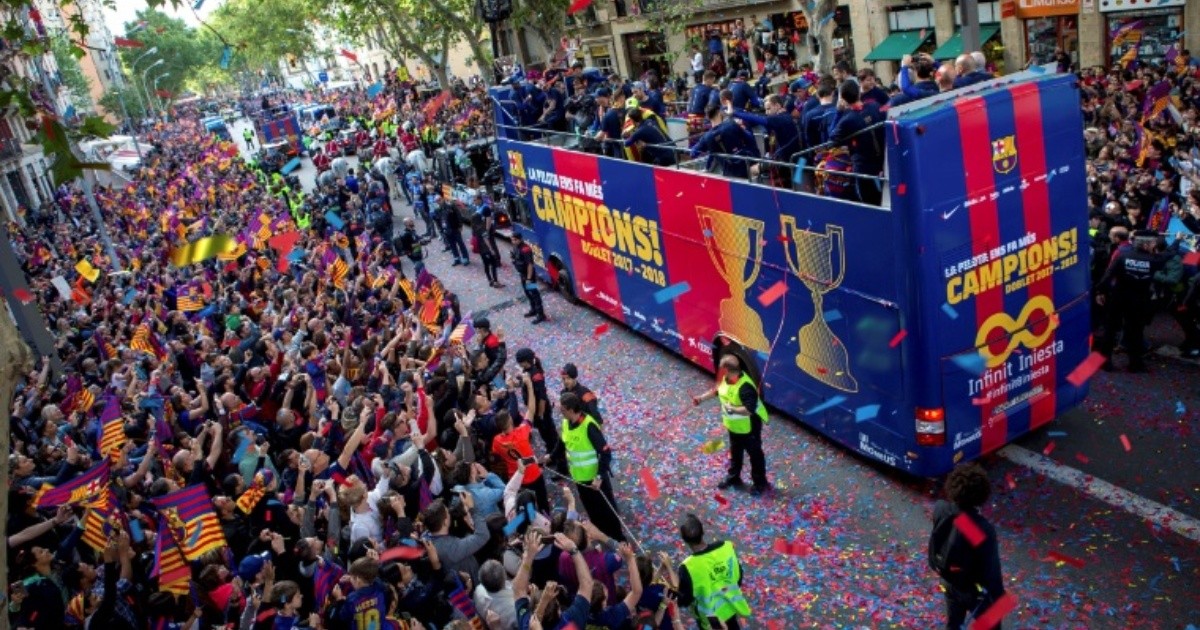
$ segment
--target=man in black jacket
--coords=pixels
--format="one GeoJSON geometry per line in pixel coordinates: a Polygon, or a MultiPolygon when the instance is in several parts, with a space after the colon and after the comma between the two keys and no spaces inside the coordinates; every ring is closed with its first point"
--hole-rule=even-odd
{"type": "Polygon", "coordinates": [[[977,510],[988,501],[991,490],[990,482],[985,471],[974,463],[958,467],[948,475],[945,485],[948,500],[939,501],[935,506],[933,518],[934,526],[930,539],[930,563],[942,576],[947,608],[947,629],[961,629],[968,613],[977,618],[1004,594],[1004,587],[995,528],[977,510]]]}

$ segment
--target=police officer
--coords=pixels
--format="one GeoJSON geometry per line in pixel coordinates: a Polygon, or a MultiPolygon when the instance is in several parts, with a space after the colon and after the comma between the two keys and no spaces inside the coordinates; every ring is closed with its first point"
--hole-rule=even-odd
{"type": "Polygon", "coordinates": [[[532,324],[538,324],[546,320],[541,296],[535,274],[533,253],[532,249],[524,240],[522,235],[514,230],[512,238],[513,246],[511,256],[515,269],[520,277],[524,293],[530,304],[530,310],[523,315],[527,317],[533,317],[532,324]]]}
{"type": "Polygon", "coordinates": [[[705,543],[703,524],[694,514],[688,513],[680,524],[680,536],[692,553],[681,565],[679,571],[679,605],[691,609],[700,628],[724,628],[728,630],[740,630],[739,618],[751,616],[751,609],[741,589],[742,569],[732,542],[728,541],[705,543]]]}
{"type": "Polygon", "coordinates": [[[603,421],[599,407],[599,400],[594,392],[578,381],[578,367],[572,363],[567,363],[561,368],[562,394],[570,393],[578,396],[585,406],[587,413],[602,425],[603,421]]]}
{"type": "Polygon", "coordinates": [[[722,489],[742,486],[741,473],[744,455],[749,454],[752,482],[751,494],[759,495],[770,489],[765,470],[765,458],[762,446],[762,427],[767,421],[767,412],[754,382],[744,372],[738,359],[730,353],[720,360],[719,367],[724,374],[719,385],[700,395],[693,398],[693,405],[699,405],[701,401],[716,397],[721,403],[723,424],[729,432],[730,452],[730,465],[727,477],[717,486],[722,489]]]}
{"type": "MultiPolygon", "coordinates": [[[[616,508],[616,503],[611,484],[611,453],[598,423],[587,413],[583,403],[576,395],[567,393],[561,396],[560,401],[563,417],[560,449],[564,451],[569,475],[578,488],[581,502],[591,522],[609,538],[624,542],[625,537],[616,508]]],[[[547,459],[553,460],[558,454],[553,452],[547,459]]]]}
{"type": "Polygon", "coordinates": [[[749,175],[749,164],[748,160],[730,156],[760,157],[757,143],[752,133],[732,119],[726,119],[720,106],[710,106],[707,113],[712,126],[691,149],[691,157],[695,158],[702,153],[717,153],[721,155],[717,159],[721,166],[722,174],[728,177],[746,179],[749,175]]]}
{"type": "Polygon", "coordinates": [[[1117,330],[1121,331],[1123,345],[1129,358],[1129,372],[1145,372],[1144,351],[1144,329],[1152,313],[1151,297],[1154,274],[1165,265],[1167,256],[1157,252],[1158,234],[1152,231],[1139,231],[1134,233],[1133,246],[1119,251],[1110,264],[1097,286],[1096,302],[1106,308],[1107,315],[1104,335],[1098,341],[1096,350],[1108,358],[1103,366],[1107,371],[1112,369],[1111,359],[1116,340],[1117,330]]]}

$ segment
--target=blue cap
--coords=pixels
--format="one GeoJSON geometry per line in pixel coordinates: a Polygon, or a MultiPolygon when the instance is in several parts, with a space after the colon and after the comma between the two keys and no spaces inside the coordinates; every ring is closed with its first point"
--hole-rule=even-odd
{"type": "Polygon", "coordinates": [[[804,78],[800,78],[790,84],[790,91],[807,90],[811,86],[811,82],[804,78]]]}
{"type": "Polygon", "coordinates": [[[263,554],[258,555],[253,555],[245,557],[240,563],[238,567],[238,576],[246,583],[252,582],[263,569],[266,561],[263,554]]]}

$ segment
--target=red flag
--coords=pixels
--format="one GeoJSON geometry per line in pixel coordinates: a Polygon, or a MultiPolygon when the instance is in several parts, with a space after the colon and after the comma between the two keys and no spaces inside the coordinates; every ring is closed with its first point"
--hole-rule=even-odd
{"type": "Polygon", "coordinates": [[[114,40],[114,45],[118,47],[129,48],[142,48],[146,45],[140,41],[132,39],[120,37],[116,37],[114,40]]]}
{"type": "Polygon", "coordinates": [[[581,11],[587,8],[591,4],[592,0],[574,0],[568,9],[567,14],[572,15],[581,11]]]}
{"type": "Polygon", "coordinates": [[[359,62],[358,61],[357,55],[345,49],[341,49],[339,54],[355,63],[359,62]]]}
{"type": "Polygon", "coordinates": [[[165,99],[169,99],[174,96],[172,92],[165,90],[160,89],[155,91],[155,94],[159,97],[165,99]]]}

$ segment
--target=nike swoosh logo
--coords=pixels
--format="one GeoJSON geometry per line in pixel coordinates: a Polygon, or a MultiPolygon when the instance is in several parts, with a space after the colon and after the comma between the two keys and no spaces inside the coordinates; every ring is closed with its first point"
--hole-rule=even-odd
{"type": "Polygon", "coordinates": [[[959,204],[951,210],[947,212],[943,212],[942,217],[945,220],[947,220],[953,216],[958,210],[962,208],[962,204],[959,204]]]}
{"type": "Polygon", "coordinates": [[[584,292],[587,293],[591,293],[594,289],[594,287],[591,287],[583,283],[582,287],[584,292]]]}

